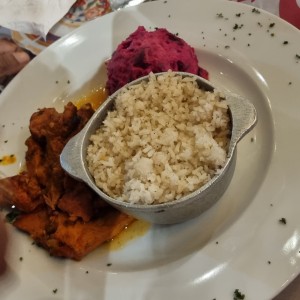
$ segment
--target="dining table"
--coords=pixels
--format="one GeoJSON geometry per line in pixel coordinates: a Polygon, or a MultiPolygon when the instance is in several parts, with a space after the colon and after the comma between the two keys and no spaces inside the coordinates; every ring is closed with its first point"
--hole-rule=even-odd
{"type": "MultiPolygon", "coordinates": [[[[63,33],[57,34],[57,28],[54,30],[50,30],[46,37],[41,37],[21,32],[17,32],[4,27],[0,27],[0,38],[7,37],[12,39],[27,51],[31,53],[33,59],[41,53],[49,46],[57,41],[59,38],[80,26],[78,20],[75,20],[76,26],[70,27],[63,33]]],[[[300,0],[227,0],[230,1],[240,2],[266,11],[279,17],[291,24],[300,30],[300,0]]],[[[114,1],[98,1],[101,2],[102,8],[98,6],[98,11],[94,10],[87,18],[79,21],[83,23],[87,22],[95,18],[100,18],[104,15],[131,5],[142,5],[142,1],[115,1],[119,3],[114,3],[114,1]]],[[[287,282],[280,293],[273,300],[300,300],[300,274],[291,282],[287,282]]],[[[81,9],[86,4],[86,0],[77,0],[76,10],[81,9]]],[[[73,7],[72,14],[68,13],[68,18],[74,18],[74,5],[73,7]]],[[[4,85],[1,89],[5,89],[4,85]]]]}

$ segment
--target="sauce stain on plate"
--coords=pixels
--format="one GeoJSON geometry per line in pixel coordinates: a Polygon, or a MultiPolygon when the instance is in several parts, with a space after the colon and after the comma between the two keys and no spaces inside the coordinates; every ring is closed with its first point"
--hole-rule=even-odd
{"type": "Polygon", "coordinates": [[[10,165],[16,162],[16,156],[13,154],[9,155],[5,155],[0,158],[0,164],[1,166],[10,165]]]}
{"type": "Polygon", "coordinates": [[[104,246],[109,250],[119,250],[125,247],[129,242],[138,238],[146,234],[149,230],[151,226],[151,224],[145,221],[140,220],[136,220],[112,240],[104,246]]]}
{"type": "Polygon", "coordinates": [[[108,95],[107,90],[103,87],[100,86],[100,87],[92,89],[90,92],[84,95],[73,101],[72,102],[79,108],[88,103],[92,104],[91,105],[94,110],[98,109],[101,104],[107,99],[108,95]]]}

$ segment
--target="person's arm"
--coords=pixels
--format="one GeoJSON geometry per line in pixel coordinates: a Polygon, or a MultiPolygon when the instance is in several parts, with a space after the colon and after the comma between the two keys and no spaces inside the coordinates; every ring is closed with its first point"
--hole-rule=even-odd
{"type": "Polygon", "coordinates": [[[18,73],[30,60],[30,58],[28,54],[19,47],[13,42],[9,40],[5,39],[0,39],[0,81],[7,76],[9,76],[18,73]]]}

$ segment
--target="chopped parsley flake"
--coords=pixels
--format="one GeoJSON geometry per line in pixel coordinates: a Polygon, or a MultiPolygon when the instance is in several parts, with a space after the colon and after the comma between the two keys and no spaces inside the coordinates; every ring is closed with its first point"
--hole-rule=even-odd
{"type": "Polygon", "coordinates": [[[232,299],[236,300],[245,299],[245,295],[240,292],[239,289],[235,289],[234,294],[234,298],[232,299]]]}
{"type": "Polygon", "coordinates": [[[296,59],[300,59],[300,55],[298,54],[296,54],[295,57],[296,59]]]}
{"type": "Polygon", "coordinates": [[[287,224],[286,218],[283,218],[279,219],[279,222],[285,225],[287,224]]]}
{"type": "Polygon", "coordinates": [[[271,264],[271,261],[268,261],[268,264],[271,264]]]}
{"type": "Polygon", "coordinates": [[[252,9],[252,13],[260,14],[260,11],[258,9],[254,8],[252,9]]]}
{"type": "Polygon", "coordinates": [[[233,30],[241,29],[244,25],[242,24],[240,25],[236,24],[233,26],[233,30]]]}
{"type": "Polygon", "coordinates": [[[259,27],[260,27],[264,26],[259,22],[257,23],[259,27]]]}
{"type": "Polygon", "coordinates": [[[287,84],[292,85],[292,82],[291,81],[287,84]]]}
{"type": "Polygon", "coordinates": [[[55,294],[57,293],[58,289],[56,288],[55,290],[54,288],[52,292],[55,294]]]}
{"type": "Polygon", "coordinates": [[[231,47],[228,45],[227,45],[223,48],[228,49],[231,47]]]}
{"type": "Polygon", "coordinates": [[[241,13],[237,13],[236,16],[236,17],[240,17],[241,15],[241,13]]]}
{"type": "Polygon", "coordinates": [[[87,274],[90,272],[88,271],[84,272],[87,274]]]}
{"type": "Polygon", "coordinates": [[[219,18],[223,18],[224,17],[222,13],[217,13],[217,17],[219,18]]]}
{"type": "Polygon", "coordinates": [[[272,23],[268,25],[270,26],[268,27],[273,28],[275,25],[275,23],[272,23]]]}
{"type": "Polygon", "coordinates": [[[107,263],[107,267],[110,267],[112,264],[113,263],[107,263]]]}
{"type": "Polygon", "coordinates": [[[68,80],[67,83],[70,84],[70,80],[68,80]]]}
{"type": "Polygon", "coordinates": [[[23,257],[19,257],[19,261],[23,261],[23,257]]]}
{"type": "Polygon", "coordinates": [[[284,41],[283,44],[283,45],[287,45],[288,43],[288,41],[284,41]]]}
{"type": "Polygon", "coordinates": [[[270,34],[272,38],[273,37],[276,35],[273,33],[270,34]]]}

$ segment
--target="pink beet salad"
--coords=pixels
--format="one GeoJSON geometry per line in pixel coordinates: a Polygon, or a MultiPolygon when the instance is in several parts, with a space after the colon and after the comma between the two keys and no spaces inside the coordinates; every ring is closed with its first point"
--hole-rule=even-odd
{"type": "Polygon", "coordinates": [[[199,67],[197,58],[194,49],[182,39],[162,28],[154,31],[148,31],[141,26],[119,45],[107,64],[107,68],[108,80],[106,86],[110,95],[126,84],[140,77],[147,75],[151,72],[155,73],[167,71],[169,70],[187,72],[198,75],[208,80],[208,72],[204,69],[199,67]]]}

